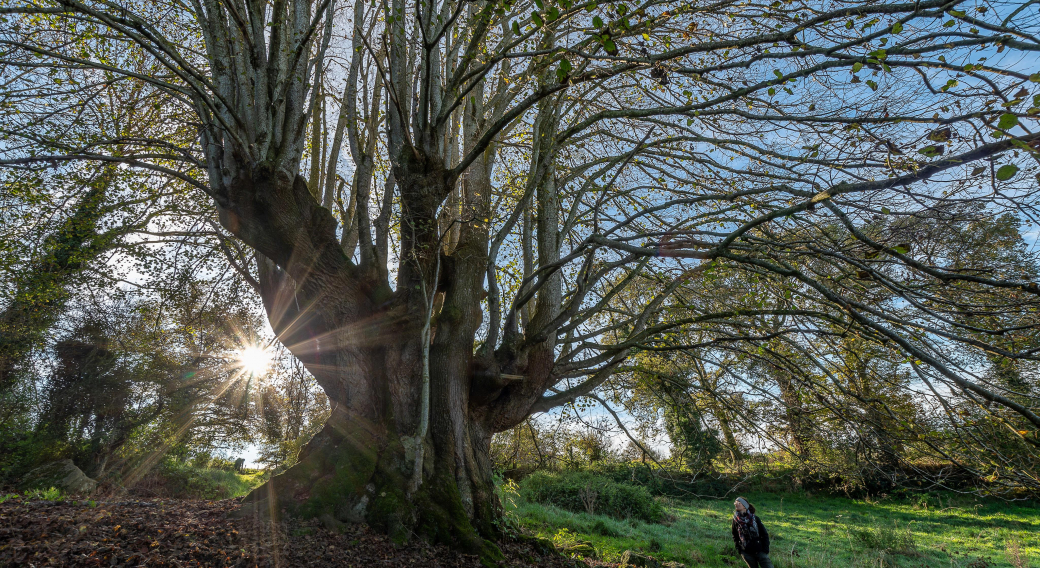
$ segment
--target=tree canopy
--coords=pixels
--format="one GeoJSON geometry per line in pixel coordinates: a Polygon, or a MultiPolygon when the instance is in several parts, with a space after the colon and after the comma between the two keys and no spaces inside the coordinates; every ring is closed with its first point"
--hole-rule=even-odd
{"type": "MultiPolygon", "coordinates": [[[[926,438],[920,447],[977,471],[1035,489],[1039,422],[1035,373],[1038,296],[1036,252],[1022,231],[1035,232],[1040,75],[1034,70],[1040,24],[1030,2],[649,1],[640,3],[552,0],[337,3],[333,0],[159,0],[142,4],[101,0],[2,0],[0,44],[3,165],[25,174],[82,163],[123,164],[194,190],[227,246],[227,260],[258,290],[277,337],[306,365],[333,403],[332,415],[293,468],[254,495],[256,506],[271,498],[295,512],[361,519],[405,539],[413,530],[481,550],[479,535],[494,535],[498,507],[490,477],[489,436],[520,425],[529,416],[590,396],[627,372],[702,374],[702,389],[720,377],[748,385],[747,392],[779,400],[790,418],[789,444],[810,444],[801,422],[809,412],[827,412],[852,430],[913,431],[920,417],[900,410],[908,401],[932,407],[944,443],[926,438]],[[113,100],[133,98],[135,113],[112,117],[113,100]],[[682,365],[652,359],[679,352],[682,365]],[[1001,444],[996,459],[980,459],[1001,444]]],[[[874,447],[891,454],[895,442],[872,437],[874,447]]]]}

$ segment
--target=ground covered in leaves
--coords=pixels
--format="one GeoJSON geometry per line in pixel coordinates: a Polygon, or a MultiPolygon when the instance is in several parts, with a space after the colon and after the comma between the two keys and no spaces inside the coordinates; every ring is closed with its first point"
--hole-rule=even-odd
{"type": "MultiPolygon", "coordinates": [[[[152,500],[48,501],[14,497],[0,502],[0,567],[130,567],[353,567],[481,567],[480,559],[417,540],[404,547],[396,549],[388,539],[361,525],[350,525],[331,532],[317,522],[286,522],[275,524],[262,521],[230,518],[228,514],[238,505],[237,501],[152,500]]],[[[499,564],[504,567],[574,568],[575,562],[529,542],[512,541],[499,543],[507,559],[499,564]]]]}

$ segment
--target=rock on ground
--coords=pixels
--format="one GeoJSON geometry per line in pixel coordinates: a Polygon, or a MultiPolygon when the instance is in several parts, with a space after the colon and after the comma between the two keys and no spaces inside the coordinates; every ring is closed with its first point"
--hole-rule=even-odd
{"type": "Polygon", "coordinates": [[[31,471],[24,477],[21,485],[21,489],[43,489],[56,488],[67,494],[74,495],[90,495],[97,489],[97,482],[86,476],[70,459],[66,459],[48,463],[31,471]]]}

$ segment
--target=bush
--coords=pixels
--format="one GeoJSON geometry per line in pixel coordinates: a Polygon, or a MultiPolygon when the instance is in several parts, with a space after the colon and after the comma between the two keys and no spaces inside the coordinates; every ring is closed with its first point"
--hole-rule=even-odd
{"type": "Polygon", "coordinates": [[[656,502],[646,488],[618,482],[606,477],[586,472],[569,471],[558,473],[537,472],[524,479],[520,484],[520,494],[529,501],[555,506],[575,512],[584,512],[592,514],[604,514],[615,518],[628,519],[634,518],[649,522],[657,522],[662,518],[664,512],[662,506],[656,502]]]}

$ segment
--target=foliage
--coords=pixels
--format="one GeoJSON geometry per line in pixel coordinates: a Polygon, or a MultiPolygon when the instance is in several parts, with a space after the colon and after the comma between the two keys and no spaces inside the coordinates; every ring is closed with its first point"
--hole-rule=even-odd
{"type": "Polygon", "coordinates": [[[23,498],[28,500],[61,501],[65,499],[65,494],[58,488],[51,487],[44,489],[35,489],[24,491],[23,498]]]}
{"type": "Polygon", "coordinates": [[[26,373],[26,364],[34,349],[42,347],[48,332],[64,311],[76,285],[84,283],[86,272],[101,255],[121,245],[129,234],[142,227],[133,221],[136,211],[123,211],[113,215],[113,205],[139,180],[111,165],[95,172],[73,169],[63,172],[43,172],[39,175],[5,175],[0,178],[0,201],[3,205],[1,237],[8,244],[0,249],[0,290],[5,301],[0,303],[0,394],[5,395],[19,387],[26,373]],[[69,199],[79,199],[69,215],[63,211],[69,199]],[[41,214],[53,215],[53,219],[41,220],[41,214]]]}
{"type": "Polygon", "coordinates": [[[242,497],[266,480],[267,474],[262,472],[240,473],[228,468],[199,467],[170,459],[165,459],[156,467],[143,476],[134,486],[135,490],[149,496],[184,499],[202,499],[215,500],[242,497]]]}
{"type": "Polygon", "coordinates": [[[662,508],[645,488],[625,483],[620,483],[608,478],[585,472],[566,472],[554,473],[536,472],[520,482],[520,495],[529,501],[557,506],[572,511],[581,511],[596,512],[620,519],[634,518],[649,522],[658,522],[663,514],[662,508]]]}
{"type": "MultiPolygon", "coordinates": [[[[7,426],[0,433],[0,475],[10,483],[40,463],[70,457],[91,477],[108,476],[116,483],[133,485],[164,456],[208,456],[214,453],[232,451],[250,442],[299,445],[325,419],[321,409],[326,400],[315,389],[312,378],[296,366],[295,374],[284,371],[293,365],[282,354],[259,389],[241,371],[235,358],[256,322],[239,290],[193,278],[174,278],[155,300],[141,294],[105,299],[103,306],[84,305],[70,315],[55,342],[41,350],[53,363],[39,368],[24,392],[27,404],[20,408],[39,408],[32,413],[8,405],[7,426]],[[269,427],[285,418],[302,425],[290,440],[282,438],[283,432],[269,427]],[[283,407],[275,393],[284,388],[295,406],[283,407]]],[[[226,491],[196,476],[174,475],[169,491],[198,495],[227,495],[241,491],[238,485],[226,491]]]]}

